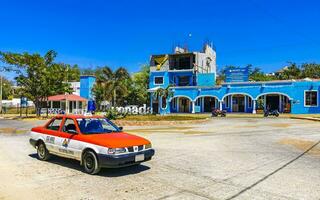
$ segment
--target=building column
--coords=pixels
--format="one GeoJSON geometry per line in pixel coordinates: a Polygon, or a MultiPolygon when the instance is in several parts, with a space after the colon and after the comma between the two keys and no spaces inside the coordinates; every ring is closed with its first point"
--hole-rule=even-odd
{"type": "Polygon", "coordinates": [[[219,101],[219,110],[222,111],[223,107],[222,109],[222,105],[223,101],[219,101]]]}
{"type": "Polygon", "coordinates": [[[153,95],[154,94],[150,93],[150,107],[151,113],[150,114],[154,113],[153,112],[153,95]]]}
{"type": "Polygon", "coordinates": [[[282,110],[282,95],[279,94],[279,105],[278,109],[280,110],[278,110],[281,114],[282,110]]]}
{"type": "Polygon", "coordinates": [[[65,110],[66,114],[69,114],[69,103],[66,99],[65,103],[66,105],[65,106],[65,110]]]}
{"type": "Polygon", "coordinates": [[[50,101],[50,107],[52,110],[53,106],[53,101],[50,101]]]}
{"type": "Polygon", "coordinates": [[[246,113],[247,109],[247,97],[248,96],[244,95],[244,113],[246,113]]]}
{"type": "Polygon", "coordinates": [[[251,99],[253,100],[252,101],[253,105],[252,104],[253,108],[252,113],[255,114],[256,114],[256,100],[251,99]]]}
{"type": "Polygon", "coordinates": [[[233,112],[233,95],[231,95],[230,100],[231,102],[229,103],[230,107],[229,105],[230,112],[233,112]]]}
{"type": "Polygon", "coordinates": [[[158,111],[160,115],[162,115],[162,111],[161,113],[162,109],[162,99],[159,95],[158,102],[158,111]]]}
{"type": "Polygon", "coordinates": [[[204,97],[201,97],[201,112],[204,112],[204,97]]]}
{"type": "Polygon", "coordinates": [[[79,101],[76,101],[76,108],[77,114],[82,114],[79,108],[79,101]]]}
{"type": "Polygon", "coordinates": [[[195,101],[192,101],[192,113],[195,113],[195,101]]]}
{"type": "Polygon", "coordinates": [[[176,98],[175,99],[177,103],[176,104],[177,114],[179,111],[179,97],[178,97],[176,98]]]}
{"type": "Polygon", "coordinates": [[[267,106],[267,105],[266,98],[267,100],[267,95],[264,95],[264,110],[266,110],[267,106]]]}

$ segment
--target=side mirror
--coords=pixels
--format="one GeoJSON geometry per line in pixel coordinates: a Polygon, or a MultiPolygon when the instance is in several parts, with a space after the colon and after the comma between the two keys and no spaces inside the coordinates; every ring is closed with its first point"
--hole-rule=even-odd
{"type": "Polygon", "coordinates": [[[121,132],[123,129],[123,127],[118,127],[121,132]]]}
{"type": "Polygon", "coordinates": [[[78,134],[76,130],[71,130],[73,129],[66,131],[71,134],[78,134]]]}

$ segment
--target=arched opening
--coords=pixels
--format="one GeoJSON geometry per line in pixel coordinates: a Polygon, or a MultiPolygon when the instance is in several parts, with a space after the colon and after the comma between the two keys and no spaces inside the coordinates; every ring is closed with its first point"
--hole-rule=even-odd
{"type": "Polygon", "coordinates": [[[218,108],[219,106],[218,99],[216,97],[210,96],[201,96],[197,98],[194,105],[198,107],[197,112],[212,112],[212,110],[218,108]]]}
{"type": "Polygon", "coordinates": [[[192,111],[192,104],[190,99],[186,97],[180,96],[176,97],[173,97],[171,100],[171,112],[178,113],[191,113],[192,111]]]}
{"type": "Polygon", "coordinates": [[[285,94],[277,93],[266,93],[268,94],[263,94],[257,97],[257,109],[270,110],[276,110],[281,113],[291,113],[291,101],[289,96],[285,94]]]}
{"type": "Polygon", "coordinates": [[[247,113],[251,113],[253,109],[253,101],[252,97],[246,94],[244,94],[238,93],[240,94],[234,93],[236,94],[232,94],[226,95],[223,99],[223,109],[227,111],[228,112],[247,113]]]}

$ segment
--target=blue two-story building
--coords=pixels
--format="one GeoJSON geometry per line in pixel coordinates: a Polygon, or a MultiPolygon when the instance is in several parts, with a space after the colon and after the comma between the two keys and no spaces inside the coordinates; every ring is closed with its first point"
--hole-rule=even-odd
{"type": "Polygon", "coordinates": [[[219,86],[215,85],[216,79],[216,54],[214,49],[206,44],[202,52],[189,52],[180,48],[176,48],[174,54],[155,55],[151,56],[150,65],[150,78],[149,89],[151,101],[151,106],[154,113],[162,114],[175,113],[199,113],[210,112],[215,108],[229,112],[250,113],[256,113],[265,109],[277,110],[282,113],[304,114],[315,113],[320,113],[319,96],[320,81],[309,79],[297,80],[259,82],[249,82],[244,74],[237,72],[234,78],[219,86]],[[169,86],[174,96],[157,98],[153,95],[158,88],[166,88],[169,86]]]}

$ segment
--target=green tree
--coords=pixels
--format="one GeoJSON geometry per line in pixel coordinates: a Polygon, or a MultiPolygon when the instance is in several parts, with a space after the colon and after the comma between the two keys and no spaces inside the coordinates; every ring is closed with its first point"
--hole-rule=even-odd
{"type": "Polygon", "coordinates": [[[267,75],[258,67],[256,67],[251,70],[250,69],[250,73],[249,80],[252,81],[269,81],[274,80],[277,78],[273,75],[267,75]]]}
{"type": "Polygon", "coordinates": [[[13,84],[12,81],[10,81],[4,77],[2,77],[2,99],[12,99],[13,97],[13,87],[12,89],[13,84]]]}
{"type": "Polygon", "coordinates": [[[140,70],[139,72],[133,74],[132,79],[132,83],[129,88],[129,93],[127,97],[128,104],[140,105],[149,103],[149,92],[148,94],[149,81],[150,67],[147,65],[143,65],[140,70]]]}
{"type": "Polygon", "coordinates": [[[276,71],[276,75],[277,79],[284,80],[296,79],[300,79],[301,77],[301,70],[297,64],[295,63],[289,63],[290,65],[282,69],[281,71],[277,72],[276,71]]]}
{"type": "Polygon", "coordinates": [[[173,92],[170,87],[172,86],[170,85],[169,85],[165,88],[159,88],[154,92],[154,96],[158,99],[163,98],[161,97],[165,98],[172,97],[174,93],[173,92]]]}
{"type": "Polygon", "coordinates": [[[55,63],[54,60],[58,54],[54,51],[50,49],[43,57],[39,54],[19,53],[4,52],[0,52],[0,60],[5,63],[11,66],[16,68],[18,75],[16,78],[17,85],[21,87],[20,91],[22,95],[27,97],[34,102],[37,112],[37,116],[40,116],[40,111],[42,106],[47,100],[48,96],[55,94],[59,94],[70,91],[69,85],[65,83],[67,72],[67,65],[55,63]]]}
{"type": "Polygon", "coordinates": [[[61,64],[64,65],[64,69],[65,67],[67,72],[66,75],[67,77],[66,78],[68,82],[74,81],[77,82],[75,81],[80,81],[80,70],[78,66],[79,65],[74,65],[72,66],[68,64],[61,64]]]}
{"type": "Polygon", "coordinates": [[[128,72],[125,68],[121,67],[114,71],[111,68],[107,67],[101,67],[103,68],[98,68],[95,73],[96,75],[96,83],[93,90],[93,94],[98,98],[100,102],[97,101],[98,106],[101,101],[102,100],[106,100],[110,102],[112,102],[113,107],[114,106],[118,104],[123,104],[126,100],[129,90],[129,86],[131,82],[131,80],[130,76],[128,72]]]}
{"type": "Polygon", "coordinates": [[[81,75],[96,75],[96,73],[99,69],[100,68],[94,69],[96,68],[86,68],[81,70],[81,75]]]}
{"type": "Polygon", "coordinates": [[[315,63],[304,63],[303,65],[302,63],[301,70],[301,75],[302,77],[300,78],[312,78],[319,79],[320,77],[320,65],[315,63]]]}

